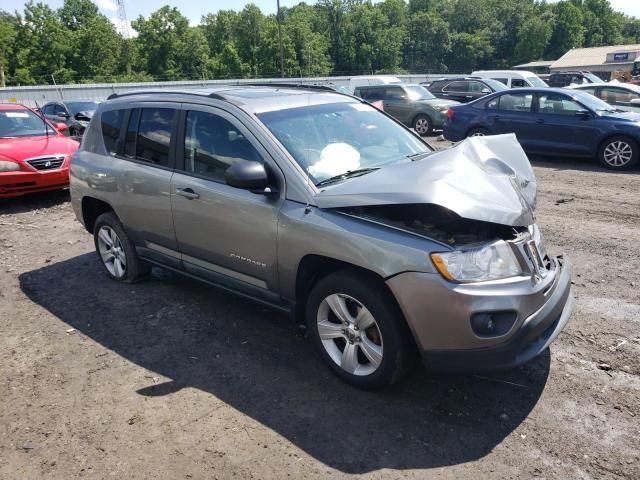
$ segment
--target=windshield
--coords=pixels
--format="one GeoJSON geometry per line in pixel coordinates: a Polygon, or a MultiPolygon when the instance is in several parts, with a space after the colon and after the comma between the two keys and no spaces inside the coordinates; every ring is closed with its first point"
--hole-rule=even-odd
{"type": "Polygon", "coordinates": [[[573,99],[575,99],[590,109],[597,112],[600,111],[615,111],[615,107],[611,106],[611,105],[588,93],[580,91],[576,91],[572,92],[573,99]]]}
{"type": "Polygon", "coordinates": [[[283,145],[302,168],[309,173],[310,178],[316,185],[325,180],[353,171],[371,168],[376,168],[402,160],[412,155],[431,152],[431,148],[401,126],[371,106],[360,103],[345,102],[308,106],[262,113],[257,116],[283,145]]]}
{"type": "Polygon", "coordinates": [[[47,129],[49,134],[55,134],[54,130],[32,111],[24,109],[17,110],[0,110],[0,138],[8,138],[47,135],[47,129]]]}
{"type": "Polygon", "coordinates": [[[526,77],[527,80],[532,86],[537,87],[548,87],[548,84],[536,76],[530,76],[526,77]]]}
{"type": "Polygon", "coordinates": [[[437,98],[427,90],[424,86],[418,85],[406,85],[404,88],[408,95],[409,99],[414,101],[417,100],[432,99],[437,98]]]}
{"type": "Polygon", "coordinates": [[[98,102],[87,101],[85,102],[71,102],[66,104],[72,115],[75,115],[80,112],[88,112],[92,113],[96,110],[98,106],[98,102]]]}
{"type": "Polygon", "coordinates": [[[483,82],[490,86],[495,92],[501,91],[510,89],[505,85],[505,84],[499,81],[492,79],[483,79],[483,82]]]}
{"type": "Polygon", "coordinates": [[[597,76],[589,72],[585,72],[584,74],[583,72],[583,76],[588,79],[590,83],[602,83],[602,79],[601,79],[597,76]]]}

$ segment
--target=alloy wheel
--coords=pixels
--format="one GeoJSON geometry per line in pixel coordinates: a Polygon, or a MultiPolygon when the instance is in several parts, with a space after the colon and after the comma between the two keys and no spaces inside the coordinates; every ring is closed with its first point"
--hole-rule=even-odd
{"type": "Polygon", "coordinates": [[[425,118],[418,118],[420,119],[416,120],[414,128],[415,128],[416,132],[422,135],[426,134],[429,130],[430,125],[428,120],[425,118]]]}
{"type": "Polygon", "coordinates": [[[126,272],[127,261],[125,252],[120,239],[114,229],[104,224],[98,232],[98,247],[101,258],[106,268],[111,275],[117,278],[123,278],[126,272]]]}
{"type": "Polygon", "coordinates": [[[318,308],[317,319],[317,328],[322,345],[332,360],[346,372],[358,376],[365,376],[374,373],[382,363],[383,355],[383,341],[380,329],[375,319],[371,313],[361,302],[350,296],[340,293],[335,293],[325,297],[318,308]]]}
{"type": "Polygon", "coordinates": [[[633,154],[633,149],[630,144],[622,140],[617,140],[608,144],[605,148],[603,154],[604,161],[610,166],[619,168],[624,166],[632,160],[633,154]]]}

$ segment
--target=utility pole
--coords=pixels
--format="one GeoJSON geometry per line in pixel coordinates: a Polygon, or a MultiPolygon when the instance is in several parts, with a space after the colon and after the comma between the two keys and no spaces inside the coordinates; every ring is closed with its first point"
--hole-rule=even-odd
{"type": "Polygon", "coordinates": [[[280,57],[280,61],[281,77],[285,78],[284,63],[284,54],[282,36],[281,24],[280,7],[280,0],[277,0],[277,11],[276,16],[278,28],[279,45],[280,57]]]}

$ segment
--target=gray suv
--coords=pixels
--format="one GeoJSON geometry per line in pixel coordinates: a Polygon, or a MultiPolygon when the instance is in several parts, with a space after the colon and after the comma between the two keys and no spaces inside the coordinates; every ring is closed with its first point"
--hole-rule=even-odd
{"type": "Polygon", "coordinates": [[[378,387],[392,384],[411,368],[417,351],[429,368],[453,371],[513,368],[543,352],[565,326],[572,308],[570,261],[565,257],[548,255],[534,219],[535,181],[531,167],[513,135],[469,139],[446,151],[436,152],[416,135],[390,117],[352,96],[300,88],[258,87],[221,87],[203,91],[160,91],[116,95],[100,105],[71,164],[71,200],[78,219],[94,237],[96,250],[109,278],[131,283],[149,274],[152,264],[175,271],[282,310],[305,324],[324,361],[344,380],[360,387],[378,387]]]}
{"type": "Polygon", "coordinates": [[[448,99],[437,98],[421,85],[387,84],[383,85],[360,86],[356,88],[354,94],[370,103],[382,102],[384,111],[407,126],[412,128],[421,136],[431,134],[434,129],[442,129],[446,119],[447,112],[451,106],[458,105],[459,102],[448,99]]]}

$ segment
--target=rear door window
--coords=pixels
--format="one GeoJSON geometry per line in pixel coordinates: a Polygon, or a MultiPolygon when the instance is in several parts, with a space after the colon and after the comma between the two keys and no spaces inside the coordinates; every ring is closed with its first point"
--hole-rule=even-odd
{"type": "Polygon", "coordinates": [[[516,93],[510,93],[499,96],[498,108],[505,111],[526,112],[530,112],[531,110],[533,96],[532,94],[516,93]]]}
{"type": "Polygon", "coordinates": [[[176,110],[171,108],[146,108],[142,109],[133,109],[127,131],[125,143],[125,155],[155,165],[165,167],[169,167],[169,149],[176,116],[176,110]]]}
{"type": "Polygon", "coordinates": [[[640,94],[627,90],[621,88],[611,87],[602,87],[601,89],[600,98],[611,105],[618,106],[627,106],[631,105],[632,100],[640,98],[640,94]]]}
{"type": "Polygon", "coordinates": [[[103,139],[105,148],[109,154],[113,155],[117,153],[117,143],[124,118],[125,110],[113,110],[107,111],[101,113],[101,126],[103,139]]]}
{"type": "Polygon", "coordinates": [[[444,91],[457,92],[465,92],[469,91],[469,82],[467,81],[455,81],[451,83],[444,89],[443,88],[444,91]]]}
{"type": "Polygon", "coordinates": [[[381,100],[385,98],[385,88],[370,88],[365,91],[365,94],[363,98],[367,100],[368,101],[377,101],[381,100]]]}

